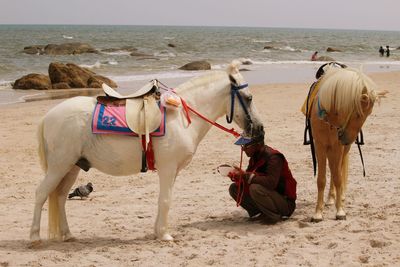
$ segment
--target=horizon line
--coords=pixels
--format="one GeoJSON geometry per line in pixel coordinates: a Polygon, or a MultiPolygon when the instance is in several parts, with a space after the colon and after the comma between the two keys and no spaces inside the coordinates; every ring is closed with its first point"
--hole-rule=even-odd
{"type": "Polygon", "coordinates": [[[373,31],[396,32],[400,32],[400,30],[374,29],[367,29],[345,28],[326,28],[320,27],[316,28],[304,27],[275,26],[241,26],[235,25],[231,26],[223,25],[177,25],[169,24],[171,25],[148,24],[98,24],[82,23],[84,24],[78,23],[63,24],[55,23],[57,24],[45,23],[32,23],[28,24],[24,23],[0,23],[0,26],[140,26],[149,27],[153,26],[162,27],[208,27],[213,28],[211,27],[232,28],[254,28],[277,29],[290,29],[305,30],[303,29],[310,30],[340,30],[345,31],[347,30],[352,31],[352,30],[359,31],[373,31]]]}

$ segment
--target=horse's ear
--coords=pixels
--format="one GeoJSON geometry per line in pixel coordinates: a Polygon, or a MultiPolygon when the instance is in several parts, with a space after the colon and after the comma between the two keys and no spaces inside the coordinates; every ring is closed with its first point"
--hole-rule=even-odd
{"type": "Polygon", "coordinates": [[[367,109],[367,107],[368,109],[371,103],[371,99],[368,94],[362,94],[361,97],[361,105],[363,110],[367,109]]]}
{"type": "Polygon", "coordinates": [[[362,94],[361,97],[361,102],[364,103],[368,103],[370,99],[368,95],[369,94],[362,94]]]}
{"type": "Polygon", "coordinates": [[[388,90],[384,90],[382,91],[378,91],[377,90],[376,95],[378,99],[382,98],[384,98],[387,96],[385,95],[389,93],[389,92],[388,90]]]}

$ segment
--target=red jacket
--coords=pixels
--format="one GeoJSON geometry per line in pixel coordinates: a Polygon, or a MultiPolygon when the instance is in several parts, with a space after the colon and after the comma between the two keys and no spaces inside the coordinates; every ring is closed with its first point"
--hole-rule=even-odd
{"type": "MultiPolygon", "coordinates": [[[[262,185],[268,189],[274,190],[292,200],[296,200],[297,197],[296,192],[297,183],[292,174],[289,168],[288,163],[283,154],[276,150],[268,146],[264,146],[264,149],[252,157],[250,159],[248,167],[246,171],[255,173],[255,175],[251,181],[252,184],[258,184],[262,185]]],[[[248,187],[244,190],[248,192],[248,187]]]]}

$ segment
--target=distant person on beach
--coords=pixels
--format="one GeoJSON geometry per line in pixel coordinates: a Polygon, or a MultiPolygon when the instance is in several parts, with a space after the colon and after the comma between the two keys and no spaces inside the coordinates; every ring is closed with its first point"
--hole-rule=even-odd
{"type": "Polygon", "coordinates": [[[384,49],[382,46],[380,46],[379,51],[381,57],[385,56],[384,55],[385,50],[384,49]]]}
{"type": "Polygon", "coordinates": [[[296,207],[296,187],[297,183],[293,177],[283,154],[276,150],[264,144],[264,134],[251,139],[242,137],[234,143],[242,146],[243,150],[250,159],[246,172],[237,168],[233,171],[229,172],[228,176],[234,181],[229,188],[229,193],[233,199],[238,200],[238,193],[241,200],[240,205],[246,210],[253,221],[258,220],[265,223],[272,224],[285,219],[292,215],[296,207]],[[244,179],[244,184],[240,184],[240,179],[244,179]]]}
{"type": "Polygon", "coordinates": [[[390,55],[390,49],[388,45],[386,47],[386,56],[389,57],[390,55]]]}
{"type": "Polygon", "coordinates": [[[316,53],[315,51],[311,57],[311,61],[316,61],[317,60],[317,56],[318,52],[317,50],[316,53]]]}

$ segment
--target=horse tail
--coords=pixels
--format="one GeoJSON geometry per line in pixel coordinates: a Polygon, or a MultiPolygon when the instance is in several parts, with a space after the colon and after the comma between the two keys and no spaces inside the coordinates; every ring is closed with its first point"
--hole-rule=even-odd
{"type": "Polygon", "coordinates": [[[38,152],[40,163],[41,166],[45,173],[46,171],[47,173],[47,167],[48,169],[47,162],[47,161],[45,149],[44,130],[44,119],[42,119],[38,127],[37,135],[38,141],[38,152]]]}
{"type": "Polygon", "coordinates": [[[48,203],[48,239],[60,239],[61,237],[60,224],[60,215],[58,203],[58,198],[59,196],[57,188],[53,191],[53,192],[49,194],[48,203]]]}
{"type": "MultiPolygon", "coordinates": [[[[49,194],[48,201],[48,239],[61,239],[60,222],[60,215],[58,203],[58,189],[56,188],[53,192],[49,194]]],[[[44,133],[44,119],[42,119],[38,127],[37,138],[38,136],[38,153],[41,166],[45,173],[47,173],[48,167],[46,152],[44,133]]]]}

